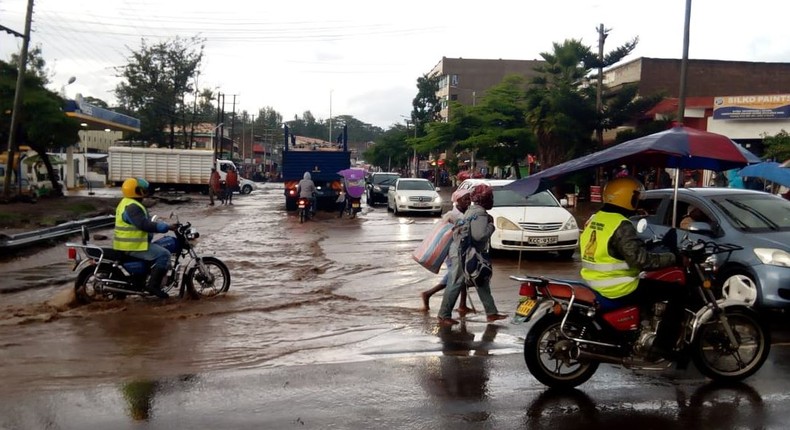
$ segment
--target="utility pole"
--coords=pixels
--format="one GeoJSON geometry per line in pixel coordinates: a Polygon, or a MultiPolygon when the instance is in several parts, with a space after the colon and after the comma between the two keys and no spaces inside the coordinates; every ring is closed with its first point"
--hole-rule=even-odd
{"type": "MultiPolygon", "coordinates": [[[[689,43],[690,24],[691,4],[691,0],[686,0],[684,26],[683,52],[682,56],[678,107],[677,122],[682,125],[684,121],[685,112],[686,92],[689,43]]],[[[673,226],[675,225],[673,221],[673,226]]]]}
{"type": "MultiPolygon", "coordinates": [[[[603,79],[603,72],[604,50],[605,41],[611,29],[605,29],[604,25],[602,24],[596,29],[599,35],[598,44],[598,61],[599,61],[597,73],[596,105],[596,114],[600,116],[603,110],[602,103],[603,79]]],[[[596,137],[599,147],[603,147],[603,129],[600,124],[599,124],[596,130],[596,137]]]]}
{"type": "MultiPolygon", "coordinates": [[[[8,155],[4,181],[4,195],[7,199],[10,195],[11,172],[13,169],[14,154],[17,149],[16,142],[17,126],[19,121],[22,102],[23,86],[26,67],[34,0],[28,0],[28,4],[26,16],[22,47],[20,53],[18,65],[18,73],[12,110],[8,144],[8,155]]],[[[17,176],[17,182],[21,185],[21,178],[17,176]]],[[[46,154],[41,155],[46,157],[46,154]]]]}
{"type": "Polygon", "coordinates": [[[231,119],[231,130],[230,157],[231,161],[233,158],[233,154],[235,134],[235,121],[236,117],[235,112],[236,98],[237,94],[234,94],[233,97],[232,118],[231,119]]]}
{"type": "Polygon", "coordinates": [[[221,155],[224,149],[224,137],[225,111],[224,113],[225,105],[225,94],[222,94],[222,102],[220,114],[221,119],[220,126],[221,126],[220,131],[221,131],[220,136],[220,153],[221,155]]]}
{"type": "MultiPolygon", "coordinates": [[[[217,92],[217,117],[216,124],[217,122],[217,127],[221,127],[222,120],[221,113],[221,101],[222,94],[219,92],[217,92]]],[[[216,140],[214,143],[214,147],[215,157],[218,159],[221,153],[221,138],[216,140]]],[[[217,136],[216,129],[213,135],[217,136]]]]}

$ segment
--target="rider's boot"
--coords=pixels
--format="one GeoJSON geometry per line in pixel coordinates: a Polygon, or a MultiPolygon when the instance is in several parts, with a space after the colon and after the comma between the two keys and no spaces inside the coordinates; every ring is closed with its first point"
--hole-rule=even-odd
{"type": "Polygon", "coordinates": [[[167,268],[152,268],[148,281],[145,287],[146,291],[155,296],[162,299],[165,299],[169,297],[167,293],[161,290],[161,284],[163,279],[167,272],[167,268]]]}

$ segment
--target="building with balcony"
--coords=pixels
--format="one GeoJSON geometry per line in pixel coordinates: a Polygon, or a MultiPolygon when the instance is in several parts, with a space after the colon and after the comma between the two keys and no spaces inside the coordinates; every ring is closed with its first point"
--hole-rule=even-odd
{"type": "Polygon", "coordinates": [[[455,101],[463,105],[476,105],[477,101],[483,97],[488,89],[500,83],[506,75],[517,74],[529,79],[540,74],[534,70],[536,66],[543,64],[541,60],[471,59],[442,57],[438,64],[429,72],[429,76],[440,76],[439,88],[436,94],[440,101],[442,108],[440,114],[443,119],[449,118],[449,101],[455,101]]]}

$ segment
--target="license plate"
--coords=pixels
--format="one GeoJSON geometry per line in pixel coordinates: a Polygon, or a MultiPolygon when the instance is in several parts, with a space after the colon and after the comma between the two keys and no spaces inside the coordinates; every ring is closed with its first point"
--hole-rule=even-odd
{"type": "Polygon", "coordinates": [[[534,310],[537,303],[537,301],[532,299],[527,299],[520,303],[516,311],[516,315],[523,316],[529,318],[534,310]]]}
{"type": "Polygon", "coordinates": [[[360,206],[360,204],[355,202],[356,203],[352,203],[352,208],[359,208],[360,206]]]}
{"type": "Polygon", "coordinates": [[[303,209],[307,206],[304,204],[300,204],[297,206],[301,209],[303,209]]]}
{"type": "Polygon", "coordinates": [[[544,246],[542,245],[547,245],[556,244],[558,240],[558,236],[549,236],[547,237],[529,237],[526,241],[530,244],[539,245],[544,246]]]}
{"type": "Polygon", "coordinates": [[[429,205],[429,203],[422,203],[418,202],[413,204],[415,205],[413,206],[418,207],[428,207],[429,205]]]}

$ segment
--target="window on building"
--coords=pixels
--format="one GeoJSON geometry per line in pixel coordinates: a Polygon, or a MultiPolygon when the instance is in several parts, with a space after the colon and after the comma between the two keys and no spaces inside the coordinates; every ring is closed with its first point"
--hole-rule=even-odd
{"type": "Polygon", "coordinates": [[[458,95],[456,94],[451,94],[450,96],[450,100],[453,101],[457,101],[458,99],[458,95]]]}

